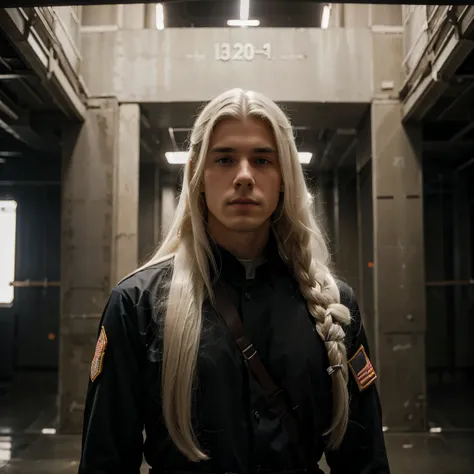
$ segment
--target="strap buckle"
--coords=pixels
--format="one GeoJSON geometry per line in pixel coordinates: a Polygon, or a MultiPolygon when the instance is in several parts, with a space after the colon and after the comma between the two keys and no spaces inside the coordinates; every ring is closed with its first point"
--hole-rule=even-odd
{"type": "Polygon", "coordinates": [[[241,351],[242,352],[246,360],[249,360],[253,358],[257,353],[256,349],[254,348],[253,344],[251,344],[241,351]],[[251,354],[247,356],[247,352],[251,352],[251,354]]]}
{"type": "Polygon", "coordinates": [[[328,374],[331,375],[335,373],[336,371],[340,370],[344,369],[343,368],[342,364],[338,364],[336,365],[330,366],[326,369],[328,374]]]}

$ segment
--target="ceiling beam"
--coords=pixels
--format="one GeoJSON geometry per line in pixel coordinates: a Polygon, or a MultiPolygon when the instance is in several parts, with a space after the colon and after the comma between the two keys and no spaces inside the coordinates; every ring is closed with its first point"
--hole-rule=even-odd
{"type": "Polygon", "coordinates": [[[19,142],[23,143],[33,150],[48,152],[55,152],[59,150],[59,140],[51,136],[45,136],[34,131],[29,122],[25,120],[25,116],[16,116],[20,120],[7,121],[0,116],[0,129],[2,130],[19,142]]]}

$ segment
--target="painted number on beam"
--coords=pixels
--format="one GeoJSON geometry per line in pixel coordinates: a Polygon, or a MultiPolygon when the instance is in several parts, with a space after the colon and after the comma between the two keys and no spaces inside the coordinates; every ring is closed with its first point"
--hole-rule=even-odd
{"type": "Polygon", "coordinates": [[[240,43],[233,43],[235,44],[225,43],[215,43],[215,59],[219,61],[253,61],[256,56],[262,56],[270,60],[271,58],[271,47],[270,43],[265,43],[261,49],[256,48],[252,43],[240,43]]]}

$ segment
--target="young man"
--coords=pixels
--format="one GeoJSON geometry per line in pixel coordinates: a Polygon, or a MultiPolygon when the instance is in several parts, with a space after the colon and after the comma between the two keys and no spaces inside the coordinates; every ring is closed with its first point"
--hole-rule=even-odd
{"type": "Polygon", "coordinates": [[[381,411],[366,338],[352,289],[334,278],[328,268],[328,251],[314,215],[288,120],[276,104],[260,94],[231,89],[209,103],[197,119],[191,137],[190,159],[186,166],[182,192],[170,231],[149,263],[122,281],[112,292],[101,322],[86,401],[82,456],[79,470],[80,474],[138,474],[143,454],[153,473],[226,473],[319,472],[318,463],[324,451],[333,474],[389,474],[381,423],[381,411]]]}

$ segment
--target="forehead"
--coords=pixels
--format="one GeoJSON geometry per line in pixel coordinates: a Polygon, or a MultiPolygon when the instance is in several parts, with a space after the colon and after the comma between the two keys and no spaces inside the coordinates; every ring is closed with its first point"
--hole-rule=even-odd
{"type": "Polygon", "coordinates": [[[274,135],[270,125],[266,121],[256,118],[250,117],[243,120],[239,119],[229,118],[221,120],[215,127],[211,136],[210,144],[211,148],[215,146],[223,145],[232,146],[233,148],[251,146],[269,147],[276,148],[274,135]]]}

